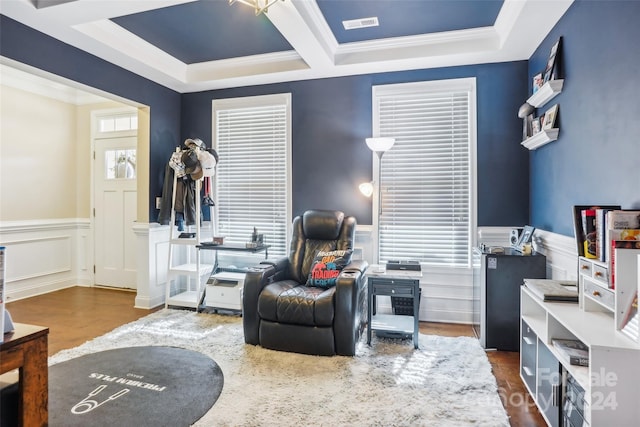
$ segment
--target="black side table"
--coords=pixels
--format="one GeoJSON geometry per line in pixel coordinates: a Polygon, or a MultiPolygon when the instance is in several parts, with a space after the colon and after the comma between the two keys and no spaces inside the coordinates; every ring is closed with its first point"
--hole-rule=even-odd
{"type": "Polygon", "coordinates": [[[414,349],[419,349],[419,312],[420,284],[421,271],[391,271],[377,272],[374,265],[367,270],[368,284],[368,312],[367,335],[367,344],[370,346],[372,331],[384,331],[393,334],[413,334],[414,349]],[[412,298],[413,304],[413,315],[377,314],[377,296],[386,296],[412,298]]]}

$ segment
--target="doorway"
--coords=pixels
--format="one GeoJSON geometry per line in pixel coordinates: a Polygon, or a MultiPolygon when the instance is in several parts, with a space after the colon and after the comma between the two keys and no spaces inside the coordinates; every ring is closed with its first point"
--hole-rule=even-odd
{"type": "Polygon", "coordinates": [[[138,172],[137,139],[137,113],[134,109],[124,111],[99,111],[95,113],[93,185],[94,215],[94,262],[95,268],[94,285],[136,290],[137,277],[136,241],[133,226],[137,216],[137,176],[138,172]]]}

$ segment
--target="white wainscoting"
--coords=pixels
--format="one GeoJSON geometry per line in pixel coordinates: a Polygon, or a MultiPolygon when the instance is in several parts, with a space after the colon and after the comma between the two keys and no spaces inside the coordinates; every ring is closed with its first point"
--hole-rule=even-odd
{"type": "MultiPolygon", "coordinates": [[[[0,245],[7,246],[6,288],[8,302],[77,285],[90,287],[93,283],[93,256],[91,224],[89,219],[55,220],[4,222],[0,223],[0,245]]],[[[421,282],[422,294],[420,305],[420,320],[426,321],[460,323],[471,323],[473,306],[472,271],[455,272],[440,270],[424,271],[421,282]]],[[[138,264],[136,307],[148,309],[164,304],[165,288],[167,274],[169,227],[155,223],[147,224],[136,223],[133,228],[136,235],[138,264]]],[[[575,279],[577,275],[577,249],[573,238],[537,229],[534,235],[534,248],[547,256],[547,277],[561,279],[575,279]]],[[[510,227],[479,227],[476,243],[494,246],[508,246],[510,227]]],[[[373,264],[373,239],[371,226],[357,226],[355,244],[357,256],[373,264]]],[[[391,311],[390,300],[380,299],[380,311],[391,311]]]]}
{"type": "MultiPolygon", "coordinates": [[[[449,271],[434,270],[432,271],[423,271],[421,282],[422,293],[419,317],[421,321],[457,323],[472,323],[473,308],[472,271],[462,271],[457,273],[449,271]]],[[[577,253],[574,238],[537,229],[534,235],[534,248],[547,256],[547,277],[558,279],[575,279],[577,271],[577,253]]],[[[477,245],[484,244],[488,246],[509,246],[510,231],[514,227],[479,227],[477,234],[477,245]]],[[[372,243],[372,231],[370,225],[357,228],[356,237],[356,248],[361,248],[365,259],[372,263],[373,254],[372,243]]],[[[391,312],[391,306],[390,299],[380,298],[379,303],[380,312],[391,312]]]]}
{"type": "Polygon", "coordinates": [[[8,302],[77,285],[86,286],[93,284],[93,261],[92,238],[89,219],[63,219],[55,220],[7,221],[0,223],[0,245],[6,247],[6,294],[8,302]]]}

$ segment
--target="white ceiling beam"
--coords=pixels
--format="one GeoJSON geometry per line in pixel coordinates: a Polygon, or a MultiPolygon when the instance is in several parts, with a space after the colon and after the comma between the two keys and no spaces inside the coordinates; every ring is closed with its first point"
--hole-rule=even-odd
{"type": "Polygon", "coordinates": [[[336,65],[340,66],[410,59],[418,60],[431,57],[443,57],[461,54],[469,54],[481,52],[494,52],[498,50],[499,44],[499,39],[493,27],[480,28],[465,30],[445,32],[416,36],[400,37],[382,40],[348,43],[339,46],[336,55],[336,65]]]}
{"type": "MultiPolygon", "coordinates": [[[[179,5],[192,2],[197,0],[111,0],[107,1],[103,0],[75,0],[48,7],[41,7],[37,9],[36,13],[44,18],[71,26],[95,21],[120,17],[167,7],[179,5]]],[[[27,0],[18,0],[23,2],[32,3],[27,0]]],[[[8,0],[12,2],[17,0],[8,0]]]]}
{"type": "Polygon", "coordinates": [[[501,41],[500,47],[508,55],[516,59],[529,59],[540,44],[573,3],[574,0],[506,0],[496,20],[494,27],[501,41]]]}
{"type": "MultiPolygon", "coordinates": [[[[155,69],[176,80],[185,82],[187,73],[187,65],[152,44],[132,33],[110,20],[103,20],[93,22],[75,25],[73,28],[95,41],[99,42],[103,46],[108,46],[111,51],[115,51],[125,55],[130,58],[135,58],[140,64],[152,64],[155,69]]],[[[108,55],[108,52],[104,52],[103,55],[108,55]]]]}
{"type": "Polygon", "coordinates": [[[271,6],[266,14],[268,18],[310,68],[316,68],[325,69],[333,66],[333,59],[331,47],[321,35],[316,25],[308,25],[316,20],[320,19],[324,20],[319,12],[314,13],[312,6],[317,7],[316,3],[302,0],[288,0],[282,2],[278,2],[271,6]]]}

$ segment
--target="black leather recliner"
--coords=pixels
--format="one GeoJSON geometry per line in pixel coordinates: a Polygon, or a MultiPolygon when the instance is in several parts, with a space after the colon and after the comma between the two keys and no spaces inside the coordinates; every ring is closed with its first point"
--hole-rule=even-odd
{"type": "Polygon", "coordinates": [[[271,349],[317,355],[354,355],[357,343],[366,324],[366,284],[364,273],[368,265],[366,261],[360,260],[353,261],[343,269],[336,281],[336,286],[328,289],[305,286],[314,258],[319,251],[344,250],[353,249],[356,224],[355,218],[338,211],[310,210],[294,219],[289,256],[276,260],[266,260],[247,273],[244,284],[243,303],[243,323],[245,342],[271,349]]]}

